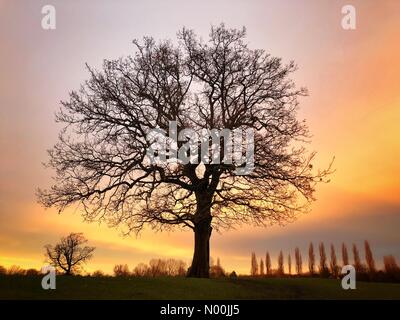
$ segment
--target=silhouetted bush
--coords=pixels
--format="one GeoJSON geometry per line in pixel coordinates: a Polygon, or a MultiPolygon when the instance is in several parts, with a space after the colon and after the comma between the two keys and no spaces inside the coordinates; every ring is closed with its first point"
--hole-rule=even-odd
{"type": "Polygon", "coordinates": [[[400,269],[398,265],[397,264],[395,257],[392,255],[387,255],[389,256],[384,256],[384,266],[387,279],[387,280],[392,281],[400,281],[400,269]]]}
{"type": "Polygon", "coordinates": [[[104,272],[100,270],[98,270],[94,271],[91,275],[93,277],[103,277],[105,276],[104,272]]]}
{"type": "Polygon", "coordinates": [[[40,275],[40,272],[37,270],[33,268],[29,268],[31,269],[27,269],[25,273],[28,276],[36,276],[40,275]]]}
{"type": "Polygon", "coordinates": [[[133,271],[133,275],[137,277],[149,276],[148,275],[150,274],[148,265],[143,263],[139,263],[134,269],[133,271]]]}
{"type": "Polygon", "coordinates": [[[7,269],[4,267],[0,265],[0,275],[4,275],[7,274],[7,269]]]}
{"type": "Polygon", "coordinates": [[[147,277],[166,276],[185,276],[187,271],[187,267],[185,262],[181,260],[173,259],[151,259],[149,264],[141,263],[135,266],[133,270],[131,275],[137,277],[142,277],[149,276],[147,277]]]}
{"type": "Polygon", "coordinates": [[[210,277],[215,278],[221,277],[225,277],[226,276],[225,271],[221,265],[220,260],[221,259],[217,258],[217,264],[214,265],[213,262],[211,264],[209,274],[210,272],[210,277]]]}
{"type": "Polygon", "coordinates": [[[215,265],[210,267],[210,277],[215,278],[221,277],[225,277],[225,273],[224,269],[220,266],[215,265]]]}
{"type": "Polygon", "coordinates": [[[124,276],[125,277],[130,275],[129,269],[127,264],[117,264],[119,265],[115,265],[113,270],[114,274],[116,277],[120,277],[124,276]]]}
{"type": "Polygon", "coordinates": [[[25,275],[25,270],[20,267],[21,266],[14,265],[12,266],[7,270],[7,274],[10,275],[25,275]]]}

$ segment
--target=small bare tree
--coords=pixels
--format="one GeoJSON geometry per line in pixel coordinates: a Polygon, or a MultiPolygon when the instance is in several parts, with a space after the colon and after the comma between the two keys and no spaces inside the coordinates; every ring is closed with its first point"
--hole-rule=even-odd
{"type": "Polygon", "coordinates": [[[383,256],[384,266],[385,271],[389,276],[399,275],[400,269],[398,265],[394,256],[393,255],[383,256]]]}
{"type": "Polygon", "coordinates": [[[137,277],[142,277],[148,275],[149,275],[149,266],[147,264],[143,263],[140,263],[134,267],[132,274],[137,277]]]}
{"type": "Polygon", "coordinates": [[[0,265],[0,275],[4,275],[7,274],[7,269],[3,266],[0,265]]]}
{"type": "Polygon", "coordinates": [[[298,247],[296,247],[295,250],[295,257],[296,269],[296,273],[300,275],[302,272],[302,258],[301,253],[298,247]]]}
{"type": "Polygon", "coordinates": [[[125,277],[130,276],[131,272],[130,274],[129,268],[127,264],[118,264],[113,267],[114,276],[119,277],[125,277]]]}
{"type": "Polygon", "coordinates": [[[342,257],[343,265],[349,265],[349,259],[347,247],[345,243],[342,243],[342,257]]]}
{"type": "Polygon", "coordinates": [[[97,270],[95,271],[90,275],[93,277],[104,277],[105,275],[103,271],[101,270],[97,270]]]}
{"type": "Polygon", "coordinates": [[[283,253],[281,250],[278,257],[278,267],[277,271],[279,275],[284,275],[284,258],[283,253]]]}
{"type": "Polygon", "coordinates": [[[309,246],[308,254],[309,260],[309,265],[308,263],[310,275],[314,275],[315,273],[315,256],[313,243],[311,242],[309,246]]]}
{"type": "Polygon", "coordinates": [[[368,274],[369,272],[370,276],[374,275],[376,271],[374,258],[373,255],[369,242],[366,240],[364,242],[365,251],[365,255],[368,269],[368,274]]]}
{"type": "Polygon", "coordinates": [[[271,264],[271,259],[268,251],[266,254],[265,265],[266,271],[266,275],[270,275],[272,273],[271,264]]]}
{"type": "Polygon", "coordinates": [[[24,269],[17,265],[13,265],[8,268],[7,273],[9,275],[25,275],[26,271],[24,269]]]}
{"type": "Polygon", "coordinates": [[[291,273],[291,269],[292,271],[291,267],[292,263],[291,262],[291,256],[289,252],[288,257],[288,273],[290,276],[291,273]]]}
{"type": "Polygon", "coordinates": [[[322,241],[319,245],[320,263],[319,267],[319,271],[321,276],[325,277],[329,275],[329,271],[327,265],[327,258],[324,244],[322,241]]]}
{"type": "Polygon", "coordinates": [[[47,262],[54,266],[55,268],[60,269],[64,271],[66,275],[70,275],[79,272],[81,269],[82,265],[92,258],[95,247],[87,246],[82,246],[89,241],[83,236],[83,233],[71,233],[67,236],[60,239],[62,240],[54,246],[49,244],[45,245],[45,254],[47,262]]]}
{"type": "Polygon", "coordinates": [[[258,275],[258,265],[256,255],[253,251],[251,258],[251,272],[250,272],[252,276],[254,276],[258,275]]]}
{"type": "Polygon", "coordinates": [[[224,269],[221,264],[220,258],[218,256],[217,261],[217,262],[215,265],[211,263],[210,268],[210,277],[216,278],[220,277],[224,277],[226,274],[225,270],[224,269]]]}
{"type": "Polygon", "coordinates": [[[356,244],[353,244],[352,248],[354,261],[354,267],[357,273],[360,273],[365,272],[365,268],[361,261],[361,260],[358,248],[356,244]]]}
{"type": "Polygon", "coordinates": [[[339,269],[338,267],[336,254],[334,245],[332,244],[331,243],[330,250],[330,255],[331,259],[330,260],[330,268],[332,275],[336,278],[338,277],[339,273],[339,269]]]}
{"type": "Polygon", "coordinates": [[[264,263],[262,257],[260,260],[260,275],[263,276],[264,274],[264,263]]]}

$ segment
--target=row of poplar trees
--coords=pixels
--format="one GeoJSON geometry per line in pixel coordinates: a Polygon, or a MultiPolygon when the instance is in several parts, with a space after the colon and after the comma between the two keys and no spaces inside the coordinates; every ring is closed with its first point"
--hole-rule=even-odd
{"type": "MultiPolygon", "coordinates": [[[[251,262],[251,268],[250,272],[252,276],[261,275],[266,275],[303,274],[303,261],[300,249],[296,246],[294,253],[294,262],[290,253],[287,255],[287,268],[285,271],[285,261],[283,252],[281,250],[278,256],[277,265],[277,269],[273,270],[272,267],[270,255],[268,251],[266,253],[265,260],[262,259],[258,262],[255,252],[252,253],[251,262]]],[[[312,275],[320,274],[322,276],[328,276],[339,277],[340,269],[335,248],[333,244],[330,245],[330,258],[328,259],[324,243],[322,242],[318,245],[319,261],[318,267],[316,260],[316,255],[313,243],[311,242],[308,249],[308,269],[307,274],[312,275]]],[[[372,251],[368,241],[364,241],[365,257],[365,265],[361,260],[358,247],[353,243],[352,248],[353,260],[351,264],[348,251],[346,244],[343,243],[341,247],[342,261],[343,265],[353,264],[357,273],[375,273],[376,271],[375,263],[372,251]]],[[[386,265],[388,260],[394,260],[394,256],[384,257],[384,264],[386,265]]],[[[395,261],[393,265],[397,265],[395,261]]]]}

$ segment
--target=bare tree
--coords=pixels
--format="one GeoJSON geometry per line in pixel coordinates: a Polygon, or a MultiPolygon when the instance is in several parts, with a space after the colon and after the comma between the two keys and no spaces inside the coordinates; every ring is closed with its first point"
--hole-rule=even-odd
{"type": "Polygon", "coordinates": [[[101,270],[97,270],[95,271],[90,275],[93,277],[104,277],[105,275],[103,271],[101,270]]]}
{"type": "Polygon", "coordinates": [[[353,244],[352,248],[353,254],[354,263],[354,267],[357,273],[360,273],[365,271],[363,266],[361,260],[359,253],[358,246],[357,248],[356,244],[353,244]]]}
{"type": "Polygon", "coordinates": [[[311,242],[309,246],[308,254],[309,260],[309,265],[308,263],[310,275],[314,275],[315,273],[315,256],[313,243],[311,242]]]}
{"type": "Polygon", "coordinates": [[[268,251],[266,254],[265,265],[266,271],[266,275],[270,275],[272,272],[271,265],[271,261],[270,256],[268,251]]]}
{"type": "Polygon", "coordinates": [[[149,266],[147,264],[143,263],[140,263],[134,267],[133,271],[133,275],[138,277],[142,277],[150,274],[149,270],[149,266]]]}
{"type": "Polygon", "coordinates": [[[0,275],[4,275],[7,274],[7,269],[3,266],[0,265],[0,275]]]}
{"type": "MultiPolygon", "coordinates": [[[[156,277],[157,276],[184,276],[186,269],[186,264],[184,261],[175,259],[150,259],[149,265],[144,263],[140,263],[133,268],[132,275],[137,277],[150,276],[156,277]]],[[[211,267],[211,272],[218,272],[222,274],[223,270],[218,259],[217,265],[211,267]]],[[[122,264],[121,266],[125,268],[122,264]]],[[[127,273],[129,274],[129,270],[127,273]]]]}
{"type": "Polygon", "coordinates": [[[290,276],[291,272],[291,256],[289,252],[288,257],[288,273],[290,276]]]}
{"type": "Polygon", "coordinates": [[[365,251],[365,255],[368,269],[369,274],[372,275],[376,272],[375,263],[371,248],[369,243],[366,239],[364,242],[365,251]]]}
{"type": "Polygon", "coordinates": [[[218,256],[217,261],[218,262],[214,265],[212,262],[210,265],[210,277],[218,278],[219,277],[223,277],[227,274],[226,273],[224,269],[221,265],[220,259],[218,256]]]}
{"type": "Polygon", "coordinates": [[[92,258],[95,247],[87,246],[82,246],[89,241],[83,236],[83,233],[70,233],[68,236],[61,238],[60,242],[55,245],[55,246],[48,244],[45,247],[45,252],[46,260],[57,269],[60,269],[65,272],[66,276],[81,271],[82,265],[92,258]]]}
{"type": "MultiPolygon", "coordinates": [[[[49,153],[50,159],[48,166],[56,170],[55,183],[49,190],[38,190],[38,200],[46,207],[55,207],[62,211],[72,204],[82,204],[84,218],[89,221],[106,220],[110,226],[124,226],[126,233],[140,232],[145,224],[160,231],[178,226],[194,230],[194,254],[188,276],[209,277],[209,240],[213,229],[224,229],[240,223],[262,224],[291,221],[309,208],[308,204],[314,200],[315,184],[325,180],[331,169],[314,171],[312,163],[316,153],[307,153],[303,143],[309,141],[310,135],[305,122],[297,119],[298,98],[307,94],[304,88],[297,89],[290,76],[297,69],[294,61],[284,65],[280,58],[273,57],[261,50],[250,50],[244,40],[246,30],[229,29],[222,25],[212,28],[207,42],[200,40],[192,31],[184,29],[178,33],[178,45],[168,41],[156,42],[148,36],[141,43],[135,39],[136,55],[116,60],[104,60],[103,69],[99,71],[87,66],[91,78],[77,91],[72,91],[68,101],[64,101],[56,119],[65,125],[58,142],[49,153]],[[154,155],[167,161],[149,162],[148,151],[155,148],[151,133],[156,129],[168,133],[172,122],[176,123],[176,133],[188,128],[198,133],[202,130],[251,129],[254,133],[254,142],[246,142],[254,145],[254,170],[245,176],[236,174],[248,164],[242,161],[218,162],[196,158],[187,163],[177,159],[177,153],[187,155],[188,136],[168,137],[171,148],[156,148],[154,155]]],[[[198,149],[211,147],[208,139],[198,145],[198,149]]],[[[219,160],[225,155],[221,145],[219,160]]]]}
{"type": "Polygon", "coordinates": [[[329,272],[327,266],[327,260],[324,243],[322,241],[319,246],[320,261],[319,270],[321,276],[325,276],[329,275],[329,272]]]}
{"type": "Polygon", "coordinates": [[[334,245],[332,244],[331,243],[330,250],[330,267],[331,273],[335,278],[338,277],[339,273],[339,269],[338,267],[336,254],[334,245]]]}
{"type": "Polygon", "coordinates": [[[296,269],[296,273],[300,275],[302,272],[302,258],[301,253],[298,247],[296,247],[295,250],[295,257],[296,269]]]}
{"type": "Polygon", "coordinates": [[[281,250],[278,257],[278,267],[277,271],[279,275],[284,275],[284,258],[283,253],[281,250]]]}
{"type": "Polygon", "coordinates": [[[119,277],[126,277],[131,275],[129,268],[127,264],[118,264],[113,267],[114,276],[119,277]]]}
{"type": "Polygon", "coordinates": [[[260,260],[260,275],[263,276],[264,274],[264,263],[262,257],[260,260]]]}
{"type": "MultiPolygon", "coordinates": [[[[26,270],[25,274],[28,276],[37,276],[41,274],[39,270],[32,268],[30,268],[26,270]]],[[[1,271],[0,273],[1,275],[1,271]]]]}
{"type": "Polygon", "coordinates": [[[167,275],[167,265],[165,260],[159,259],[151,259],[149,263],[149,269],[150,275],[154,277],[157,276],[163,276],[167,275]]]}
{"type": "Polygon", "coordinates": [[[343,265],[349,265],[349,260],[347,247],[345,243],[342,243],[342,257],[343,265]]]}
{"type": "Polygon", "coordinates": [[[254,276],[258,275],[258,265],[256,255],[253,251],[251,259],[251,269],[250,273],[253,277],[254,276]]]}
{"type": "Polygon", "coordinates": [[[385,271],[388,275],[393,276],[399,275],[400,269],[398,265],[394,256],[393,255],[389,255],[383,257],[385,271]]]}
{"type": "Polygon", "coordinates": [[[26,270],[25,270],[19,266],[17,265],[13,265],[8,268],[7,273],[9,275],[24,275],[26,274],[26,270]]]}

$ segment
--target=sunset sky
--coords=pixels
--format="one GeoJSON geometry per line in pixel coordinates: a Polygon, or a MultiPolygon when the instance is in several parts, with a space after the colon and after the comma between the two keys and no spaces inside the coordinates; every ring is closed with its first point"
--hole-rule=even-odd
{"type": "Polygon", "coordinates": [[[43,246],[71,232],[83,232],[97,249],[86,270],[101,269],[110,274],[115,263],[127,263],[132,269],[138,262],[147,262],[152,258],[178,258],[190,263],[193,251],[193,233],[189,232],[154,233],[146,229],[139,237],[122,237],[119,231],[102,225],[84,223],[79,213],[72,208],[59,215],[54,209],[45,210],[36,203],[35,192],[37,188],[50,186],[53,173],[41,165],[48,159],[46,151],[55,143],[61,126],[54,121],[54,114],[71,89],[77,89],[88,76],[84,63],[100,68],[103,58],[111,59],[132,54],[132,40],[147,35],[160,39],[175,38],[176,32],[184,26],[191,28],[206,39],[211,26],[223,22],[229,27],[247,27],[247,40],[251,48],[261,48],[285,61],[295,60],[300,69],[293,75],[297,85],[308,87],[310,95],[301,99],[299,117],[306,119],[313,136],[309,150],[318,152],[316,167],[325,168],[335,156],[335,171],[329,184],[319,185],[311,212],[290,225],[258,228],[248,226],[213,234],[211,242],[211,256],[220,259],[224,268],[241,273],[249,273],[251,251],[264,258],[267,249],[272,255],[274,266],[279,249],[293,255],[295,246],[301,247],[305,259],[309,241],[339,245],[343,242],[359,244],[361,251],[363,239],[369,240],[379,265],[383,255],[392,254],[400,261],[400,1],[349,0],[343,1],[324,0],[192,1],[185,0],[153,1],[86,1],[70,0],[22,1],[0,0],[0,265],[41,268],[44,263],[43,246]],[[350,3],[357,9],[357,30],[344,30],[341,26],[341,7],[350,3]],[[41,9],[47,3],[56,7],[57,30],[42,30],[41,25],[41,9]]]}

